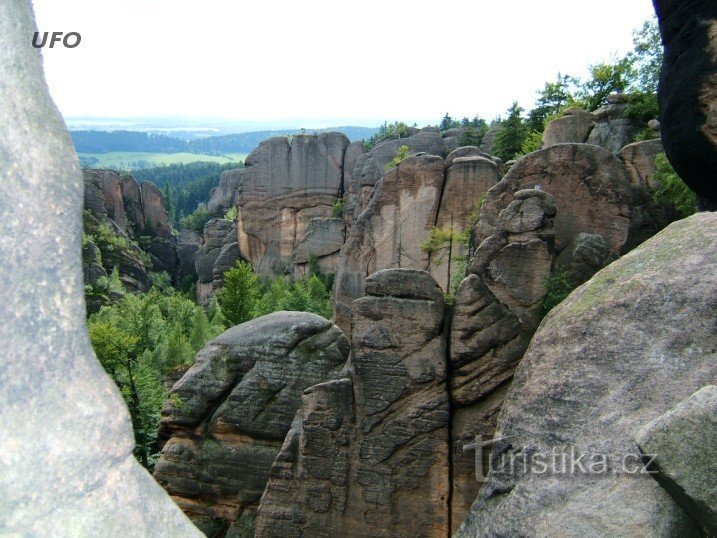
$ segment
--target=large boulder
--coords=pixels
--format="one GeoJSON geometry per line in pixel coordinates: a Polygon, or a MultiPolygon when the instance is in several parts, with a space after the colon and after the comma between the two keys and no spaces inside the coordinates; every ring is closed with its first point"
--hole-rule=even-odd
{"type": "Polygon", "coordinates": [[[142,202],[140,186],[133,176],[129,175],[121,175],[121,180],[123,207],[126,214],[128,225],[128,233],[136,237],[144,235],[145,229],[145,220],[142,202]]]}
{"type": "Polygon", "coordinates": [[[62,118],[51,100],[43,75],[40,51],[29,46],[29,38],[36,30],[30,3],[25,0],[7,0],[0,11],[0,32],[3,42],[0,52],[0,168],[4,171],[0,184],[0,254],[4,292],[0,311],[3,321],[0,327],[5,359],[0,376],[0,427],[3,431],[0,480],[0,533],[10,536],[99,535],[202,536],[133,457],[134,439],[129,414],[118,389],[96,360],[86,330],[81,258],[83,175],[62,118]]]}
{"type": "Polygon", "coordinates": [[[198,278],[197,289],[197,303],[207,305],[213,293],[223,285],[223,273],[234,266],[239,259],[245,259],[241,256],[236,238],[236,222],[218,217],[207,222],[204,227],[202,240],[195,254],[195,267],[198,278]]]}
{"type": "Polygon", "coordinates": [[[448,533],[449,469],[448,441],[449,411],[443,331],[444,303],[440,288],[428,273],[404,269],[380,271],[368,278],[365,285],[367,295],[354,302],[352,357],[348,377],[313,387],[303,394],[302,403],[271,472],[271,477],[261,501],[255,536],[295,537],[304,536],[444,536],[448,533]]]}
{"type": "Polygon", "coordinates": [[[620,152],[620,157],[626,165],[633,186],[647,191],[651,193],[658,189],[660,186],[659,182],[655,179],[655,163],[656,157],[664,152],[662,141],[658,139],[636,142],[624,146],[620,152]]]}
{"type": "Polygon", "coordinates": [[[572,107],[564,111],[562,116],[551,121],[546,125],[542,140],[542,146],[546,147],[557,144],[570,143],[585,143],[588,139],[590,133],[595,125],[595,115],[580,108],[572,107]]]}
{"type": "Polygon", "coordinates": [[[299,134],[292,137],[276,137],[265,141],[246,158],[243,180],[239,184],[236,200],[238,209],[237,228],[239,250],[248,258],[257,273],[270,277],[290,272],[298,244],[305,238],[307,226],[312,219],[331,217],[333,207],[342,192],[344,153],[350,142],[342,133],[322,133],[318,135],[299,134]]]}
{"type": "Polygon", "coordinates": [[[599,536],[694,536],[696,529],[685,512],[650,475],[641,473],[641,454],[633,438],[641,428],[670,410],[717,377],[717,344],[715,298],[717,271],[713,271],[713,260],[717,258],[717,214],[702,213],[673,224],[603,270],[569,296],[544,319],[519,366],[498,420],[493,449],[493,468],[458,535],[599,536]],[[568,458],[567,467],[561,467],[562,457],[568,458]]]}
{"type": "Polygon", "coordinates": [[[717,170],[717,5],[710,0],[653,0],[658,18],[664,49],[664,57],[658,92],[661,114],[661,134],[667,156],[677,172],[694,191],[703,198],[703,206],[717,210],[717,182],[712,171],[717,170]]]}
{"type": "Polygon", "coordinates": [[[607,105],[597,110],[593,113],[595,124],[587,139],[587,143],[600,146],[615,154],[619,154],[622,148],[633,141],[635,137],[644,127],[642,123],[626,116],[627,102],[627,96],[623,94],[609,96],[607,105]]]}
{"type": "Polygon", "coordinates": [[[338,376],[348,357],[348,343],[342,332],[328,321],[314,314],[299,312],[278,312],[235,326],[208,343],[197,355],[195,363],[173,387],[162,413],[160,431],[167,440],[153,474],[184,511],[205,531],[250,524],[269,476],[269,472],[300,404],[302,391],[313,385],[338,376]]]}
{"type": "Polygon", "coordinates": [[[648,468],[656,479],[698,524],[705,536],[712,536],[717,530],[717,445],[717,386],[712,385],[703,388],[681,403],[640,430],[636,437],[637,444],[649,463],[648,468]]]}
{"type": "Polygon", "coordinates": [[[475,228],[475,246],[495,232],[499,213],[507,207],[514,198],[514,193],[522,189],[540,188],[550,192],[555,198],[557,213],[555,220],[555,248],[559,253],[581,232],[601,235],[615,253],[619,253],[627,243],[631,225],[631,206],[634,194],[624,163],[616,156],[602,148],[586,144],[558,144],[527,155],[518,160],[500,182],[488,192],[475,228]]]}

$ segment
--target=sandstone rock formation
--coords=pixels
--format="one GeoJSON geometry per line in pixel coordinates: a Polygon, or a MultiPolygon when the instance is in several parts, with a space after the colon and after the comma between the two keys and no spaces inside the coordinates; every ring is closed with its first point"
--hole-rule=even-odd
{"type": "Polygon", "coordinates": [[[632,142],[643,127],[643,123],[627,117],[625,113],[628,105],[626,94],[617,94],[608,97],[608,105],[593,112],[595,124],[587,139],[587,143],[600,146],[617,155],[623,147],[632,142]]]}
{"type": "Polygon", "coordinates": [[[226,212],[236,205],[236,199],[239,187],[243,180],[244,173],[244,169],[236,169],[222,172],[218,187],[214,189],[207,205],[207,209],[210,215],[221,218],[225,215],[226,212]]]}
{"type": "Polygon", "coordinates": [[[451,231],[457,236],[470,226],[470,218],[484,194],[500,180],[499,160],[487,158],[471,149],[462,157],[453,156],[450,160],[451,166],[446,170],[443,159],[434,155],[421,155],[406,158],[396,167],[386,172],[373,190],[368,206],[354,223],[341,251],[334,291],[335,323],[345,331],[349,332],[352,301],[364,294],[363,285],[365,278],[377,271],[390,268],[406,268],[430,271],[447,292],[453,275],[458,273],[458,260],[465,252],[457,237],[439,246],[436,250],[427,252],[421,247],[429,240],[433,227],[451,231]]]}
{"type": "Polygon", "coordinates": [[[585,143],[589,136],[595,125],[595,115],[580,108],[572,107],[564,111],[562,116],[551,121],[546,125],[542,140],[542,146],[546,147],[557,144],[570,143],[585,143]]]}
{"type": "Polygon", "coordinates": [[[348,342],[339,329],[317,315],[299,312],[277,312],[234,327],[208,343],[197,355],[195,363],[173,387],[162,414],[160,431],[167,440],[153,474],[183,510],[207,533],[232,527],[252,527],[253,514],[269,477],[270,468],[288,431],[304,390],[322,381],[337,378],[348,357],[348,342]]]}
{"type": "Polygon", "coordinates": [[[10,536],[95,535],[124,535],[130,530],[140,536],[202,536],[133,457],[134,440],[129,415],[118,390],[96,360],[85,329],[81,253],[83,175],[60,114],[52,102],[43,77],[40,52],[27,43],[36,30],[30,3],[24,0],[8,0],[0,12],[0,32],[4,38],[0,53],[0,167],[4,171],[0,187],[0,249],[4,294],[0,309],[3,321],[0,330],[6,356],[0,377],[0,425],[2,429],[0,487],[0,533],[10,536]]]}
{"type": "Polygon", "coordinates": [[[144,231],[147,235],[151,235],[166,239],[170,238],[171,234],[171,226],[169,221],[162,194],[156,185],[148,181],[144,181],[140,184],[140,188],[145,225],[144,231]]]}
{"type": "Polygon", "coordinates": [[[669,411],[702,387],[713,382],[717,374],[714,293],[717,283],[717,272],[706,269],[717,256],[717,214],[704,213],[676,222],[608,267],[578,289],[546,317],[519,366],[498,420],[495,438],[505,439],[493,447],[494,466],[458,536],[495,535],[613,535],[690,536],[697,531],[683,510],[648,474],[633,474],[641,460],[634,436],[640,428],[669,411]],[[562,471],[558,462],[547,475],[531,465],[535,455],[551,454],[554,449],[559,454],[587,455],[582,461],[604,461],[607,465],[590,467],[595,473],[562,471]],[[526,456],[527,465],[506,466],[526,456]]]}
{"type": "Polygon", "coordinates": [[[660,185],[655,179],[655,160],[658,155],[664,152],[661,139],[650,140],[637,142],[626,145],[620,152],[620,157],[626,165],[632,185],[649,192],[653,192],[658,189],[660,185]]]}
{"type": "Polygon", "coordinates": [[[605,149],[585,144],[558,144],[527,155],[517,161],[502,180],[488,192],[475,228],[476,246],[496,231],[499,213],[513,200],[513,193],[522,189],[531,189],[537,186],[549,192],[555,197],[557,212],[555,223],[555,250],[560,253],[580,232],[597,234],[603,237],[614,252],[619,253],[626,244],[630,230],[631,210],[633,195],[629,177],[622,161],[605,149]]]}
{"type": "Polygon", "coordinates": [[[461,283],[457,291],[450,335],[450,357],[451,371],[449,380],[452,403],[451,429],[452,479],[451,511],[454,531],[462,520],[481,486],[475,479],[475,453],[463,451],[478,435],[491,439],[496,418],[514,371],[540,321],[540,302],[545,294],[545,283],[552,266],[553,221],[556,213],[554,198],[545,192],[531,189],[516,192],[512,203],[499,214],[497,231],[480,244],[469,265],[469,275],[461,283]]]}
{"type": "Polygon", "coordinates": [[[717,182],[712,171],[717,169],[717,31],[717,5],[709,0],[688,0],[681,2],[670,0],[653,0],[658,18],[665,52],[658,93],[661,112],[661,134],[667,156],[682,179],[701,197],[705,208],[717,209],[717,182]]]}
{"type": "Polygon", "coordinates": [[[559,269],[565,270],[572,286],[576,287],[590,279],[598,271],[616,260],[618,256],[612,251],[602,236],[592,234],[580,233],[573,240],[560,254],[555,261],[555,266],[559,269]]]}
{"type": "Polygon", "coordinates": [[[717,453],[717,386],[712,385],[704,387],[684,401],[640,430],[636,438],[640,451],[650,459],[650,468],[658,482],[683,508],[697,523],[705,536],[713,535],[717,529],[717,453]]]}
{"type": "Polygon", "coordinates": [[[352,357],[348,377],[315,386],[304,393],[301,407],[271,472],[271,477],[262,498],[256,528],[256,536],[292,537],[297,536],[445,536],[448,531],[449,466],[448,457],[449,404],[446,383],[446,362],[443,338],[443,297],[439,287],[428,273],[413,270],[396,269],[377,272],[365,281],[366,296],[354,302],[352,357]]]}
{"type": "Polygon", "coordinates": [[[221,287],[223,280],[223,273],[234,266],[238,259],[243,259],[238,248],[236,230],[236,222],[221,218],[215,218],[205,224],[202,241],[195,255],[195,267],[198,278],[197,289],[197,303],[206,305],[214,292],[221,287]]]}
{"type": "Polygon", "coordinates": [[[238,209],[237,222],[238,247],[241,252],[252,264],[256,272],[271,277],[291,271],[296,250],[300,242],[305,238],[307,226],[312,219],[330,218],[333,206],[341,195],[344,170],[344,153],[350,141],[341,133],[323,133],[318,135],[301,134],[291,137],[277,137],[265,141],[247,157],[243,177],[239,183],[236,199],[238,209]]]}

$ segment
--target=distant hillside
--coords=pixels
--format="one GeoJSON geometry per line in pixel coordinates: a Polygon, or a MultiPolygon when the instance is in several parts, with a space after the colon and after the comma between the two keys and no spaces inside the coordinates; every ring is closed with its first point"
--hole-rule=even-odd
{"type": "MultiPolygon", "coordinates": [[[[216,136],[192,140],[187,140],[161,134],[122,130],[112,131],[99,131],[89,130],[71,131],[71,135],[76,151],[82,153],[136,152],[173,153],[185,152],[208,155],[221,155],[231,153],[249,153],[263,141],[274,136],[297,134],[300,130],[290,129],[288,130],[260,131],[216,136]]],[[[351,141],[367,139],[377,132],[377,128],[345,126],[333,128],[305,131],[314,132],[339,131],[345,134],[351,141]]]]}

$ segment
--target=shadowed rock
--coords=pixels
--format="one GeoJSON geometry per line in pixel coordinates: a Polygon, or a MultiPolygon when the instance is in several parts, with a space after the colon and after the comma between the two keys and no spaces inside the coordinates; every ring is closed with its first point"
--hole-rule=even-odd
{"type": "Polygon", "coordinates": [[[8,0],[0,13],[0,33],[3,37],[0,60],[0,166],[4,172],[0,187],[0,249],[4,290],[0,331],[7,358],[0,374],[0,425],[2,429],[0,487],[0,534],[19,536],[47,536],[66,534],[81,536],[134,534],[148,536],[202,536],[133,457],[134,442],[129,414],[116,386],[101,368],[92,351],[85,326],[81,257],[83,176],[62,119],[51,100],[42,73],[40,53],[29,44],[36,29],[29,1],[8,0]],[[32,230],[32,241],[27,239],[27,231],[32,230]]]}

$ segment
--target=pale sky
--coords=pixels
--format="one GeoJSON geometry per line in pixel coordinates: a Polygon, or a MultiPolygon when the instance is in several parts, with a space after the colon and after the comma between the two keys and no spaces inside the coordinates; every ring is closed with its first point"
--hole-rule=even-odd
{"type": "Polygon", "coordinates": [[[211,117],[256,121],[302,118],[372,125],[384,121],[438,121],[446,111],[455,117],[479,115],[489,120],[504,112],[515,99],[530,109],[538,89],[559,72],[583,76],[588,64],[606,60],[631,48],[632,31],[654,14],[651,0],[471,0],[412,1],[398,0],[295,0],[33,0],[39,31],[81,32],[82,42],[76,49],[42,49],[50,91],[63,114],[112,117],[155,116],[211,117]]]}

